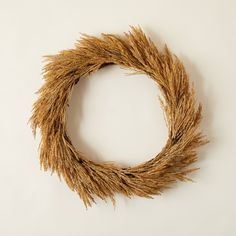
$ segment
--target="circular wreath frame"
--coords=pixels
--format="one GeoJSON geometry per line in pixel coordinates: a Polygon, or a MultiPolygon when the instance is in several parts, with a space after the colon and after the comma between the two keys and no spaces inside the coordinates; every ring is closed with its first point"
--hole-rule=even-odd
{"type": "Polygon", "coordinates": [[[75,44],[75,49],[65,50],[54,56],[47,56],[48,62],[44,68],[44,75],[45,83],[38,92],[40,96],[33,106],[33,112],[30,120],[32,129],[35,134],[37,128],[41,129],[40,163],[44,170],[56,171],[59,177],[63,177],[70,188],[78,193],[86,207],[91,206],[95,195],[104,200],[108,197],[115,203],[114,193],[121,193],[129,197],[136,195],[149,198],[160,193],[171,184],[179,180],[183,181],[190,180],[187,174],[197,169],[187,167],[197,160],[196,148],[208,142],[199,129],[202,108],[201,104],[196,105],[194,89],[189,83],[189,79],[182,63],[176,56],[172,54],[166,46],[161,52],[139,27],[132,27],[131,31],[121,36],[109,34],[102,34],[101,38],[85,35],[75,44]],[[97,163],[84,156],[73,146],[66,129],[66,111],[73,87],[81,77],[86,77],[100,68],[109,64],[115,64],[147,75],[157,83],[161,93],[160,99],[167,123],[168,129],[168,140],[159,154],[146,162],[133,167],[122,168],[117,163],[109,162],[97,163]]]}

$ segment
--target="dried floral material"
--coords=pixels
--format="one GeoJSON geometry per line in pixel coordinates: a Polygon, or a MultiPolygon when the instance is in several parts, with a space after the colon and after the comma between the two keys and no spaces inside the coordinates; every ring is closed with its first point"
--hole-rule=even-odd
{"type": "Polygon", "coordinates": [[[44,170],[56,171],[59,177],[63,177],[70,188],[78,193],[86,207],[90,206],[96,196],[104,200],[109,197],[115,204],[115,193],[122,193],[128,197],[137,196],[149,198],[160,193],[178,180],[183,181],[189,180],[188,174],[194,170],[188,166],[197,160],[196,149],[207,142],[199,129],[202,108],[200,104],[196,104],[194,90],[189,84],[189,79],[183,65],[178,58],[171,53],[167,47],[162,51],[159,50],[140,28],[132,27],[132,31],[121,36],[109,34],[104,34],[100,37],[84,35],[76,44],[74,49],[63,51],[56,55],[47,57],[48,62],[44,69],[44,84],[39,91],[39,97],[33,106],[33,111],[30,121],[34,134],[37,128],[41,130],[40,163],[44,170]],[[168,140],[159,154],[146,162],[133,167],[123,168],[115,163],[100,163],[92,161],[87,157],[83,155],[73,146],[66,129],[66,111],[74,85],[78,82],[81,77],[86,77],[100,68],[109,64],[115,64],[147,75],[156,82],[161,92],[161,101],[168,127],[168,140]]]}

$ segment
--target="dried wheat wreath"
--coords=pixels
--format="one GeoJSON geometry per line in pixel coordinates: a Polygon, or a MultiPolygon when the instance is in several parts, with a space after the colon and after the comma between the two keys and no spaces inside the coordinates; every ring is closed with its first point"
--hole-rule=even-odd
{"type": "Polygon", "coordinates": [[[44,75],[45,83],[39,91],[39,97],[33,107],[33,113],[30,120],[34,135],[37,127],[41,130],[40,159],[41,166],[46,170],[56,171],[59,177],[63,177],[70,188],[78,193],[86,206],[91,206],[95,195],[104,200],[108,197],[115,203],[114,194],[121,193],[129,197],[136,195],[149,198],[156,194],[160,194],[163,190],[178,180],[184,181],[189,179],[186,175],[196,169],[187,167],[197,160],[196,148],[207,142],[199,129],[199,125],[201,118],[201,105],[196,106],[194,89],[189,84],[189,80],[183,65],[177,57],[171,54],[166,46],[162,53],[143,32],[140,28],[132,27],[131,32],[125,33],[123,37],[103,33],[101,38],[85,35],[76,45],[75,49],[63,51],[56,55],[47,57],[48,63],[44,69],[44,75]],[[100,68],[109,64],[115,64],[147,75],[157,83],[162,95],[161,101],[168,127],[168,140],[160,153],[146,162],[133,167],[123,168],[115,163],[97,163],[82,155],[72,144],[66,130],[66,110],[73,87],[81,78],[95,72],[100,68]]]}

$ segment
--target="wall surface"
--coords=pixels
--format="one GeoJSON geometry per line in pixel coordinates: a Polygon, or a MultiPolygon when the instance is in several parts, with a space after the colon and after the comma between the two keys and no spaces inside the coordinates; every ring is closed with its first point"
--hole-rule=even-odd
{"type": "MultiPolygon", "coordinates": [[[[150,0],[86,1],[38,0],[6,1],[0,0],[0,63],[1,67],[0,102],[1,106],[0,125],[0,142],[1,148],[0,169],[0,235],[5,236],[50,236],[79,235],[89,236],[96,235],[109,236],[129,235],[192,236],[232,236],[236,235],[235,217],[236,213],[236,190],[235,186],[236,174],[235,168],[236,164],[236,112],[235,108],[236,94],[236,64],[235,60],[236,48],[236,1],[232,0],[179,0],[175,1],[165,0],[150,0]],[[42,78],[43,56],[74,47],[75,41],[81,37],[80,32],[98,36],[102,32],[121,34],[129,29],[130,25],[140,25],[159,47],[163,47],[164,43],[182,60],[190,77],[196,88],[198,98],[203,104],[204,119],[202,123],[202,129],[211,142],[199,151],[199,162],[195,165],[201,169],[192,174],[193,183],[178,183],[167,191],[151,200],[139,198],[127,199],[117,194],[117,203],[115,209],[110,201],[106,203],[97,198],[97,204],[87,210],[78,196],[69,190],[64,181],[60,182],[56,175],[40,171],[38,147],[40,140],[40,133],[34,140],[28,123],[31,112],[32,104],[37,98],[36,92],[43,83],[42,78]]],[[[93,159],[104,161],[115,161],[125,165],[134,165],[152,158],[160,151],[167,138],[167,130],[158,99],[159,92],[155,83],[143,75],[126,75],[128,72],[114,65],[103,69],[88,78],[83,78],[75,87],[68,111],[68,132],[75,146],[93,159]]]]}

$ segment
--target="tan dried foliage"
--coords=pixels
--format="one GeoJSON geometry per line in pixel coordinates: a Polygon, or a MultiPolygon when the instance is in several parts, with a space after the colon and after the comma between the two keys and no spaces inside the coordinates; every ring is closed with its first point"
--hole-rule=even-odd
{"type": "Polygon", "coordinates": [[[39,91],[39,97],[33,106],[33,112],[30,120],[34,135],[38,127],[41,131],[40,162],[44,170],[51,170],[64,178],[70,189],[77,192],[86,206],[90,206],[96,196],[104,200],[109,197],[115,204],[114,193],[121,193],[128,197],[137,196],[149,198],[160,193],[178,180],[183,181],[190,180],[187,174],[196,169],[188,166],[197,160],[196,149],[207,142],[199,129],[202,108],[200,104],[196,105],[194,88],[189,85],[189,78],[180,60],[169,51],[166,46],[161,52],[140,28],[132,27],[132,31],[121,36],[104,34],[100,37],[84,35],[76,44],[74,49],[63,51],[56,55],[47,57],[48,62],[44,69],[44,84],[39,91]],[[66,111],[74,85],[79,81],[81,77],[86,77],[100,68],[110,64],[115,64],[127,69],[131,69],[136,72],[146,74],[157,83],[162,95],[161,101],[168,127],[168,140],[160,153],[148,161],[133,167],[122,168],[118,164],[110,162],[99,163],[91,160],[83,155],[73,146],[66,129],[66,111]]]}

